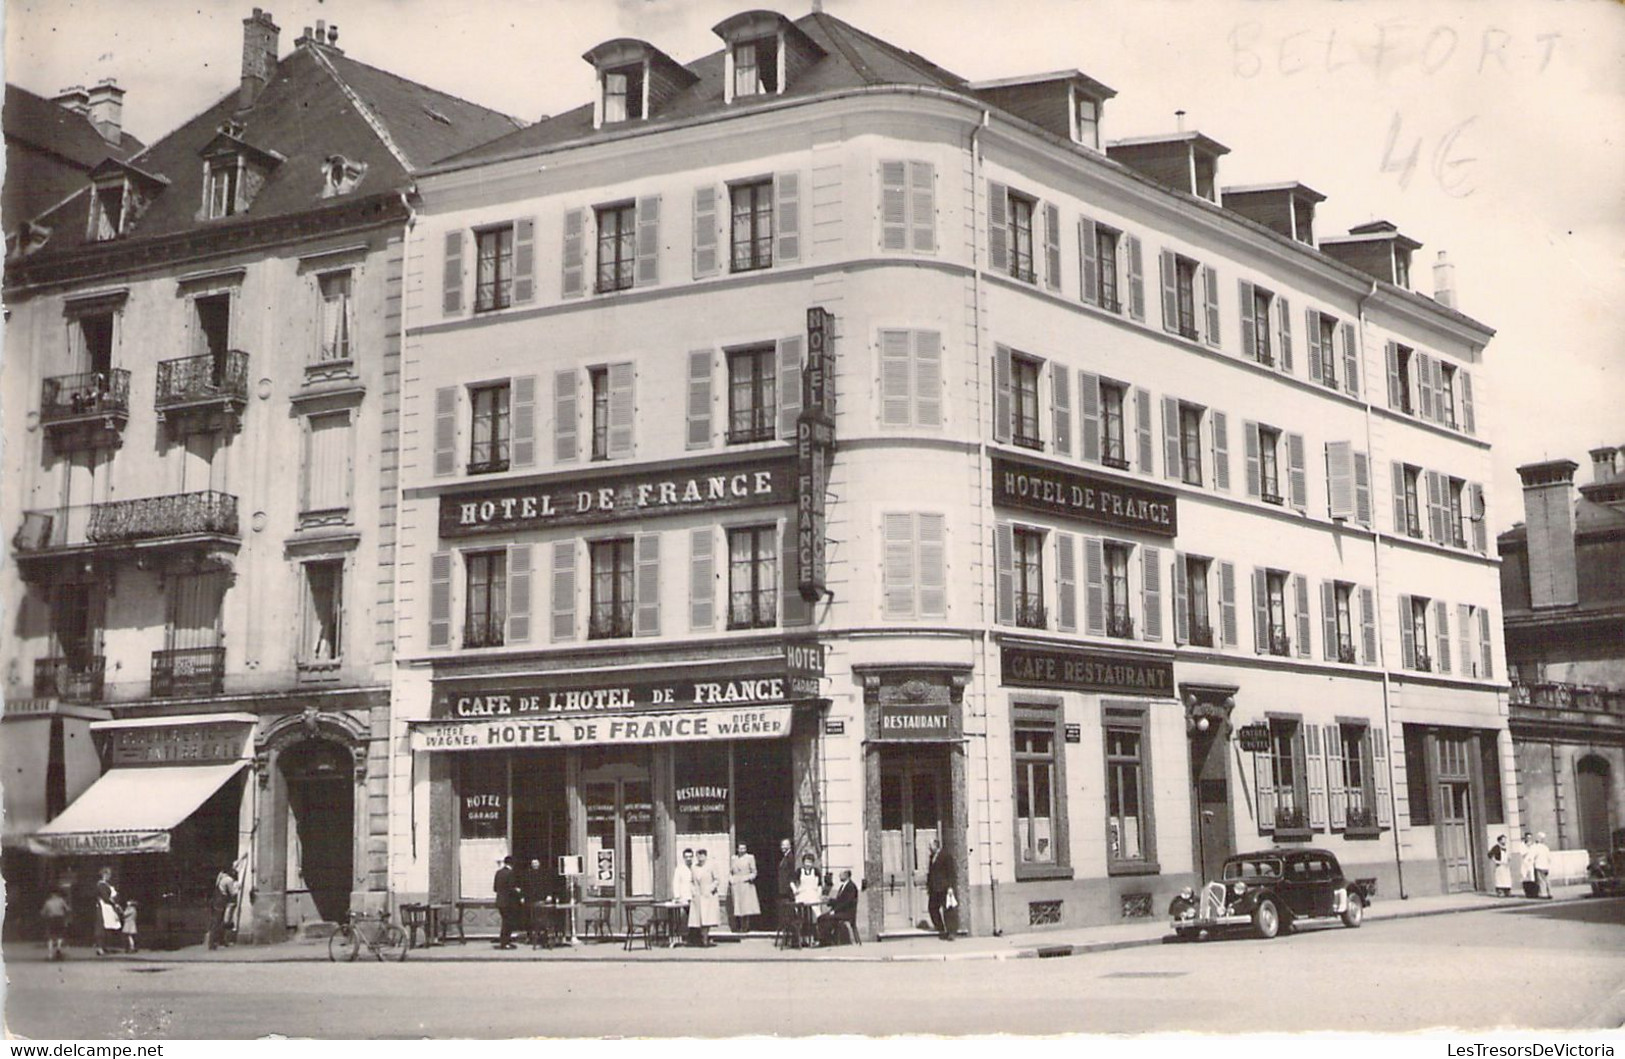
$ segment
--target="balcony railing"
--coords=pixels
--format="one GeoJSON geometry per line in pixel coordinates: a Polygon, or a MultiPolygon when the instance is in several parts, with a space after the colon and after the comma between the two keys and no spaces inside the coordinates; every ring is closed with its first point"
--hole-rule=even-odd
{"type": "Polygon", "coordinates": [[[66,702],[84,703],[99,701],[102,695],[105,671],[105,656],[96,655],[71,659],[59,657],[39,659],[35,662],[33,695],[39,698],[56,698],[66,702]]]}
{"type": "Polygon", "coordinates": [[[777,625],[778,593],[774,588],[769,587],[755,590],[744,590],[730,594],[728,617],[728,626],[730,630],[773,627],[777,625]]]}
{"type": "Polygon", "coordinates": [[[1104,465],[1119,470],[1129,470],[1130,464],[1125,454],[1123,439],[1119,437],[1106,437],[1103,442],[1101,460],[1104,465]]]}
{"type": "Polygon", "coordinates": [[[1018,627],[1040,629],[1047,628],[1047,616],[1042,597],[1035,595],[1018,594],[1014,598],[1015,622],[1018,627]]]}
{"type": "Polygon", "coordinates": [[[766,408],[747,410],[731,414],[727,440],[727,444],[741,444],[773,440],[775,436],[775,414],[766,408]]]}
{"type": "Polygon", "coordinates": [[[634,604],[630,600],[618,603],[595,602],[592,606],[589,621],[589,639],[597,639],[629,637],[633,635],[633,626],[634,604]]]}
{"type": "Polygon", "coordinates": [[[1423,651],[1417,651],[1415,657],[1415,670],[1422,672],[1432,672],[1432,661],[1430,656],[1423,651]]]}
{"type": "Polygon", "coordinates": [[[510,466],[508,456],[504,453],[499,455],[489,456],[477,456],[471,459],[467,465],[467,474],[472,475],[499,473],[508,471],[510,466]]]}
{"type": "Polygon", "coordinates": [[[248,354],[240,351],[230,351],[220,355],[209,354],[162,361],[157,366],[155,408],[161,412],[191,405],[224,401],[246,402],[248,375],[248,354]]]}
{"type": "Polygon", "coordinates": [[[497,615],[470,615],[465,625],[463,639],[464,648],[479,648],[503,646],[505,641],[505,618],[497,615]]]}
{"type": "Polygon", "coordinates": [[[1284,627],[1275,626],[1271,628],[1268,633],[1269,639],[1268,649],[1270,654],[1284,657],[1291,655],[1291,641],[1284,627]]]}
{"type": "Polygon", "coordinates": [[[226,493],[208,491],[65,507],[51,511],[25,512],[23,523],[12,542],[20,554],[88,545],[122,544],[198,535],[213,535],[234,538],[239,536],[236,496],[226,493]]]}
{"type": "Polygon", "coordinates": [[[1625,690],[1601,686],[1554,682],[1512,683],[1510,691],[1510,704],[1545,709],[1558,709],[1603,712],[1625,715],[1625,690]]]}
{"type": "Polygon", "coordinates": [[[53,377],[43,380],[39,421],[44,425],[85,418],[106,417],[127,418],[129,407],[130,374],[127,370],[116,369],[109,372],[94,372],[53,377]]]}
{"type": "Polygon", "coordinates": [[[1345,640],[1339,642],[1338,647],[1338,660],[1344,664],[1357,664],[1357,654],[1355,646],[1351,641],[1345,640]]]}
{"type": "Polygon", "coordinates": [[[1043,443],[1038,433],[1036,423],[1018,423],[1017,423],[1013,432],[1012,443],[1017,446],[1037,451],[1042,451],[1043,443]]]}
{"type": "Polygon", "coordinates": [[[1372,808],[1351,805],[1346,809],[1345,826],[1347,830],[1356,832],[1363,831],[1376,831],[1379,827],[1376,814],[1372,808]]]}
{"type": "Polygon", "coordinates": [[[1284,506],[1284,499],[1278,491],[1278,487],[1272,483],[1266,483],[1262,486],[1261,493],[1261,498],[1263,502],[1277,506],[1284,506]]]}
{"type": "Polygon", "coordinates": [[[1131,639],[1134,635],[1134,623],[1126,605],[1107,605],[1107,635],[1114,638],[1131,639]]]}
{"type": "Polygon", "coordinates": [[[1260,350],[1257,354],[1257,363],[1266,367],[1275,367],[1275,360],[1271,352],[1267,350],[1260,350]]]}
{"type": "Polygon", "coordinates": [[[225,653],[224,646],[154,651],[151,662],[151,692],[154,697],[176,697],[198,695],[219,695],[223,688],[225,653]]]}
{"type": "Polygon", "coordinates": [[[1191,620],[1189,631],[1189,641],[1192,646],[1212,647],[1214,642],[1212,626],[1208,623],[1191,620]]]}
{"type": "Polygon", "coordinates": [[[1290,806],[1278,806],[1275,813],[1275,830],[1278,835],[1283,832],[1309,832],[1310,826],[1306,810],[1300,807],[1290,806]]]}

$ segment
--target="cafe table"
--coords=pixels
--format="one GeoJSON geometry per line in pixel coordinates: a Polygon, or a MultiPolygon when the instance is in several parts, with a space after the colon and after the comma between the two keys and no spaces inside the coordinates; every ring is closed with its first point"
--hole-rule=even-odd
{"type": "Polygon", "coordinates": [[[529,927],[534,947],[552,947],[555,943],[574,944],[575,939],[574,922],[578,904],[539,901],[529,904],[529,927]]]}

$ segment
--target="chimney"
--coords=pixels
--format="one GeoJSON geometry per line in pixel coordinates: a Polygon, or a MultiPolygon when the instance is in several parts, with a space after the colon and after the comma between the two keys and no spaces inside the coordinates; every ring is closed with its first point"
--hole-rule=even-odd
{"type": "Polygon", "coordinates": [[[125,92],[111,77],[100,82],[88,91],[88,117],[102,137],[115,146],[122,142],[122,102],[125,92]]]}
{"type": "Polygon", "coordinates": [[[1605,446],[1589,450],[1589,454],[1593,462],[1593,484],[1605,484],[1614,481],[1616,477],[1615,455],[1617,450],[1612,447],[1605,446]]]}
{"type": "Polygon", "coordinates": [[[64,89],[53,98],[53,102],[76,114],[84,115],[88,114],[89,106],[89,94],[83,86],[75,85],[64,89]]]}
{"type": "Polygon", "coordinates": [[[1182,109],[1175,110],[1176,124],[1176,131],[1180,133],[1185,132],[1185,123],[1186,111],[1182,109]]]}
{"type": "Polygon", "coordinates": [[[1577,586],[1572,491],[1574,474],[1579,465],[1571,460],[1554,460],[1517,467],[1523,485],[1527,543],[1528,569],[1531,606],[1536,609],[1575,605],[1577,601],[1577,586]]]}
{"type": "Polygon", "coordinates": [[[276,69],[280,31],[271,14],[254,7],[252,15],[244,20],[241,84],[238,110],[246,110],[252,107],[273,77],[276,69]]]}
{"type": "Polygon", "coordinates": [[[1447,260],[1446,252],[1440,250],[1433,268],[1435,293],[1434,300],[1445,307],[1456,308],[1456,293],[1454,279],[1454,265],[1447,260]]]}

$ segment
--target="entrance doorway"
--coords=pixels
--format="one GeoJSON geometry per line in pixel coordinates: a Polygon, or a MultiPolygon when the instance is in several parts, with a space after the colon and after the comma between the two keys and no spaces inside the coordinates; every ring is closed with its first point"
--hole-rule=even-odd
{"type": "Polygon", "coordinates": [[[947,762],[943,749],[883,749],[880,762],[880,778],[882,931],[889,933],[931,929],[927,905],[927,874],[930,842],[941,837],[945,848],[949,847],[951,809],[947,797],[947,762]]]}
{"type": "Polygon", "coordinates": [[[587,900],[610,904],[610,923],[626,923],[628,904],[652,902],[655,894],[655,852],[653,786],[647,749],[587,752],[582,763],[581,788],[586,828],[585,870],[587,900]]]}
{"type": "Polygon", "coordinates": [[[565,755],[556,751],[516,752],[511,763],[512,806],[512,851],[524,877],[532,860],[540,862],[540,896],[567,899],[566,879],[557,874],[558,858],[568,853],[568,810],[565,792],[565,755]]]}
{"type": "Polygon", "coordinates": [[[1475,823],[1472,799],[1472,747],[1469,737],[1442,733],[1437,740],[1436,788],[1439,811],[1437,830],[1439,857],[1444,874],[1445,892],[1472,891],[1477,885],[1474,835],[1475,823]]]}
{"type": "Polygon", "coordinates": [[[1583,848],[1594,851],[1606,851],[1610,849],[1610,818],[1611,770],[1609,762],[1600,756],[1592,754],[1579,759],[1576,768],[1576,789],[1581,843],[1583,848]]]}
{"type": "Polygon", "coordinates": [[[1222,736],[1229,726],[1221,721],[1206,731],[1194,730],[1189,741],[1191,772],[1191,801],[1193,809],[1194,864],[1198,873],[1197,884],[1219,879],[1225,859],[1235,852],[1233,818],[1229,795],[1228,739],[1222,736]]]}
{"type": "MultiPolygon", "coordinates": [[[[348,748],[325,740],[304,740],[279,754],[279,763],[288,791],[286,899],[290,906],[308,900],[322,921],[341,922],[350,912],[354,865],[354,757],[348,748]]],[[[286,922],[297,923],[304,918],[295,907],[288,907],[286,922]]]]}
{"type": "Polygon", "coordinates": [[[736,844],[744,844],[757,862],[756,889],[761,912],[754,922],[757,929],[776,929],[778,908],[777,885],[780,840],[792,837],[794,828],[794,796],[789,739],[741,740],[734,745],[734,823],[736,844]]]}

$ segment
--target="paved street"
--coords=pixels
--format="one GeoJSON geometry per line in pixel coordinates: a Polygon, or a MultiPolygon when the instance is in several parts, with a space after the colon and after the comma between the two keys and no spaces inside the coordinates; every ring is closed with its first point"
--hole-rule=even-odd
{"type": "Polygon", "coordinates": [[[1435,1026],[1592,1028],[1625,1024],[1625,898],[1369,923],[1360,930],[1317,927],[1267,943],[1245,938],[1197,944],[1170,944],[1056,959],[902,963],[708,962],[703,952],[680,962],[529,960],[449,963],[144,963],[77,958],[65,964],[13,963],[5,1016],[13,1033],[34,1037],[249,1037],[272,1033],[321,1037],[697,1035],[863,1033],[1016,1033],[1283,1030],[1403,1031],[1435,1026]]]}

